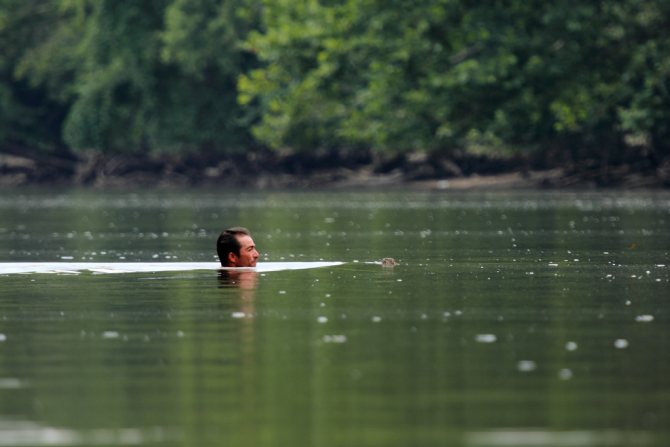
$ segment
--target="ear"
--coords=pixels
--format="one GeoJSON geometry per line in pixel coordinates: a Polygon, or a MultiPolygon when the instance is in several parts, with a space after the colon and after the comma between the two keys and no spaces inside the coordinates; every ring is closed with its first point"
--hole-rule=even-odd
{"type": "Polygon", "coordinates": [[[237,266],[238,261],[238,257],[235,253],[231,252],[228,253],[227,263],[229,266],[233,266],[233,267],[237,266]]]}

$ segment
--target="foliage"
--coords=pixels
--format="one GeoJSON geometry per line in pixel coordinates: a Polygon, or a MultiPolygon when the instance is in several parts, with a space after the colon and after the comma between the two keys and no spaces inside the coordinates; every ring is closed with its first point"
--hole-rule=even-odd
{"type": "Polygon", "coordinates": [[[513,0],[483,3],[448,0],[395,1],[355,0],[336,2],[266,0],[264,11],[264,32],[251,34],[249,42],[265,65],[240,79],[241,101],[259,100],[263,111],[254,135],[272,145],[299,147],[361,145],[387,150],[471,148],[478,145],[535,149],[551,146],[580,147],[587,151],[615,150],[628,142],[644,142],[650,149],[663,150],[668,120],[668,40],[664,33],[670,16],[666,4],[657,0],[541,3],[513,0]]]}
{"type": "Polygon", "coordinates": [[[17,0],[0,0],[0,146],[16,144],[45,150],[69,148],[116,152],[206,149],[234,150],[264,144],[274,148],[371,148],[381,151],[460,151],[467,150],[560,151],[576,157],[597,156],[609,161],[641,152],[660,159],[670,153],[670,40],[666,32],[670,19],[670,4],[659,0],[619,0],[550,2],[443,0],[17,0]]]}
{"type": "MultiPolygon", "coordinates": [[[[52,2],[41,0],[0,0],[0,144],[10,147],[25,146],[47,151],[62,149],[61,128],[66,112],[63,103],[49,92],[48,86],[32,83],[21,73],[20,64],[27,54],[31,53],[37,44],[48,40],[48,36],[57,21],[58,13],[52,2]]],[[[52,47],[48,51],[62,51],[64,47],[57,45],[44,45],[52,47]]]]}
{"type": "MultiPolygon", "coordinates": [[[[13,83],[29,82],[36,90],[45,90],[68,110],[62,124],[63,139],[73,148],[123,152],[143,150],[177,150],[218,147],[232,149],[248,144],[247,132],[236,99],[237,75],[250,62],[239,43],[253,17],[243,0],[201,0],[196,2],[159,0],[134,1],[104,0],[62,0],[58,2],[42,2],[51,9],[52,26],[22,54],[17,56],[13,83]]],[[[15,15],[15,8],[5,8],[5,14],[15,15]]]]}

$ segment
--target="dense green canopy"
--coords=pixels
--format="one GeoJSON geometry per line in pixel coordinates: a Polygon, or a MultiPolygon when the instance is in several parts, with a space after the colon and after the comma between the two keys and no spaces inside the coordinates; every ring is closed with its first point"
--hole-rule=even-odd
{"type": "Polygon", "coordinates": [[[223,151],[248,150],[261,146],[307,150],[322,148],[361,148],[385,151],[553,152],[574,158],[585,154],[616,160],[637,152],[660,158],[670,153],[670,3],[659,0],[617,0],[556,2],[435,0],[81,0],[0,0],[0,148],[14,146],[47,151],[81,149],[113,152],[214,150],[223,151]]]}

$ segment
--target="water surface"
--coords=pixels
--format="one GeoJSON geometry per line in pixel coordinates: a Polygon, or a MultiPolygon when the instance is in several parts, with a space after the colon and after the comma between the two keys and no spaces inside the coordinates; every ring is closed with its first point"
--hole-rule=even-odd
{"type": "Polygon", "coordinates": [[[6,445],[363,446],[517,446],[668,445],[670,421],[669,307],[670,195],[665,193],[466,193],[236,192],[202,191],[129,193],[35,192],[0,195],[0,262],[179,262],[216,263],[214,244],[219,231],[229,225],[249,226],[266,262],[345,261],[343,266],[223,277],[203,270],[139,272],[111,275],[29,274],[0,276],[0,446],[6,445]],[[373,263],[386,256],[401,261],[391,269],[373,263]]]}

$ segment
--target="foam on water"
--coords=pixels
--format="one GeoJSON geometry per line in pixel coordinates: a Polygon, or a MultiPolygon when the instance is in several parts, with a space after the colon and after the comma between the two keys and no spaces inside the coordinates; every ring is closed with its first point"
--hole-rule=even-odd
{"type": "MultiPolygon", "coordinates": [[[[36,273],[47,273],[74,274],[86,271],[99,274],[128,273],[183,271],[206,270],[219,270],[220,266],[216,263],[206,262],[85,262],[44,262],[40,263],[20,262],[0,263],[0,275],[36,273]]],[[[261,273],[266,272],[307,269],[337,266],[344,262],[321,262],[259,262],[255,268],[241,268],[229,270],[243,270],[256,271],[261,273]]]]}

